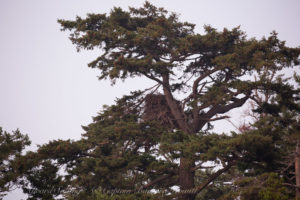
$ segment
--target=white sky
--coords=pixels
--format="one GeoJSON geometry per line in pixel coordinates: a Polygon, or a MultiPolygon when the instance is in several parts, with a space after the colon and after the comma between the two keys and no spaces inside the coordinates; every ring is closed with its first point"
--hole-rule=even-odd
{"type": "MultiPolygon", "coordinates": [[[[36,149],[36,144],[43,144],[54,139],[79,139],[83,131],[80,125],[87,125],[101,108],[103,104],[111,104],[116,97],[120,97],[132,90],[139,89],[151,85],[151,82],[143,79],[138,79],[122,82],[112,87],[109,81],[97,81],[98,71],[87,68],[87,64],[97,56],[97,52],[85,52],[77,53],[75,48],[68,39],[68,34],[61,31],[56,19],[74,19],[76,15],[84,17],[88,13],[108,13],[113,6],[119,6],[126,9],[130,6],[138,7],[143,4],[144,0],[63,0],[0,0],[0,118],[0,125],[4,130],[11,131],[19,128],[22,133],[28,134],[32,142],[30,149],[36,149]]],[[[202,33],[204,24],[209,24],[221,31],[224,27],[231,28],[241,25],[241,29],[245,31],[249,37],[258,37],[267,36],[271,31],[276,30],[281,40],[286,40],[288,45],[293,47],[300,46],[300,0],[251,0],[246,1],[236,0],[159,0],[149,0],[155,5],[181,14],[181,20],[196,24],[196,30],[202,33]]],[[[13,192],[4,199],[11,200],[24,198],[19,192],[13,192]]],[[[226,127],[218,127],[222,130],[226,130],[226,127]]]]}

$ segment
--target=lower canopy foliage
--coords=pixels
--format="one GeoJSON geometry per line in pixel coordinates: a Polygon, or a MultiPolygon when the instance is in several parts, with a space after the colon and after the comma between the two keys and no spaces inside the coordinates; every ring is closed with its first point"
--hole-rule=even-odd
{"type": "MultiPolygon", "coordinates": [[[[175,188],[179,186],[179,159],[183,157],[195,160],[196,164],[191,170],[195,173],[195,181],[198,185],[187,192],[198,192],[196,199],[234,199],[238,197],[245,200],[249,199],[291,199],[294,194],[291,189],[284,184],[289,180],[290,174],[286,171],[280,174],[280,170],[286,166],[279,162],[289,155],[291,144],[286,138],[294,131],[299,131],[297,111],[287,111],[285,105],[273,104],[281,108],[277,116],[267,114],[254,124],[248,131],[241,133],[217,134],[210,131],[189,135],[180,130],[161,123],[160,118],[145,121],[145,116],[150,113],[140,111],[133,102],[141,100],[134,94],[117,100],[116,104],[105,108],[98,116],[94,117],[94,122],[82,128],[86,131],[81,140],[75,141],[56,140],[40,146],[37,152],[29,152],[25,155],[16,159],[18,174],[24,174],[21,183],[24,192],[28,194],[33,199],[54,197],[62,194],[68,199],[166,199],[173,199],[181,193],[175,188]],[[62,174],[57,169],[64,169],[62,174]],[[42,191],[52,191],[47,193],[42,191]]],[[[145,96],[145,104],[154,101],[146,101],[150,96],[145,96]]],[[[145,110],[151,105],[145,105],[145,110]]],[[[160,101],[155,100],[155,105],[160,101]]]]}

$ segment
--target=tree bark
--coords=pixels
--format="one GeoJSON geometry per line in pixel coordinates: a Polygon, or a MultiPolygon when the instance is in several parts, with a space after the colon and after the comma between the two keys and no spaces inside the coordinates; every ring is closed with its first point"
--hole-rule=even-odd
{"type": "Polygon", "coordinates": [[[179,176],[180,194],[180,199],[185,200],[194,200],[196,195],[196,193],[195,192],[191,190],[195,186],[194,181],[194,171],[190,170],[195,166],[195,162],[190,159],[185,158],[181,157],[180,159],[179,176]]]}
{"type": "Polygon", "coordinates": [[[296,185],[296,200],[300,200],[300,145],[298,140],[296,147],[295,165],[295,169],[296,185]]]}
{"type": "Polygon", "coordinates": [[[208,185],[222,174],[227,171],[234,165],[236,161],[234,160],[230,162],[225,167],[219,170],[210,176],[208,180],[201,184],[202,185],[197,186],[196,190],[196,194],[200,192],[208,186],[208,185]]]}
{"type": "Polygon", "coordinates": [[[163,75],[163,89],[166,101],[171,111],[171,112],[175,118],[175,119],[179,126],[179,128],[187,133],[189,132],[186,122],[186,119],[185,119],[183,114],[179,108],[176,102],[173,97],[171,90],[170,91],[169,79],[168,75],[163,75]]]}
{"type": "MultiPolygon", "coordinates": [[[[191,169],[195,166],[195,162],[193,160],[186,158],[182,157],[180,158],[179,175],[179,184],[181,193],[180,195],[180,199],[185,200],[194,200],[196,194],[190,192],[189,189],[191,189],[195,186],[194,183],[194,173],[191,169]]],[[[163,75],[163,89],[164,93],[167,103],[181,130],[185,132],[187,134],[192,134],[192,133],[191,129],[187,126],[186,120],[184,117],[184,115],[176,103],[171,92],[169,84],[169,79],[168,75],[163,75]]]]}

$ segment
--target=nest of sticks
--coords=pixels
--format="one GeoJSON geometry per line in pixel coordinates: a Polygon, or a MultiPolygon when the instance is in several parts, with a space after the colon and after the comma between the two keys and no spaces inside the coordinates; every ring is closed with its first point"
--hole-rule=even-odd
{"type": "Polygon", "coordinates": [[[164,96],[165,95],[159,94],[148,94],[145,98],[145,105],[144,109],[143,118],[146,121],[157,121],[159,124],[173,128],[178,126],[175,119],[168,105],[164,96]]]}

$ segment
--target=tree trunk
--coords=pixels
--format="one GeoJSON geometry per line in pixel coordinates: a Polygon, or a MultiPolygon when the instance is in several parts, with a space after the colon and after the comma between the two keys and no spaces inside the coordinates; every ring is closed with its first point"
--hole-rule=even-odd
{"type": "MultiPolygon", "coordinates": [[[[180,160],[179,172],[179,176],[180,196],[179,194],[180,199],[185,200],[194,200],[196,195],[197,194],[193,193],[192,189],[194,189],[194,174],[195,174],[191,169],[195,166],[195,162],[192,160],[187,158],[181,157],[180,160]]],[[[179,128],[187,134],[191,134],[193,131],[187,126],[186,119],[183,112],[179,107],[173,97],[172,93],[170,89],[169,79],[169,75],[164,75],[162,76],[163,80],[163,89],[166,101],[175,119],[179,126],[179,128]]]]}
{"type": "Polygon", "coordinates": [[[191,190],[195,187],[194,183],[194,173],[191,169],[195,166],[194,161],[191,160],[186,158],[181,157],[180,159],[179,178],[180,191],[181,191],[180,195],[180,199],[185,200],[194,200],[196,195],[192,192],[196,192],[191,190]]]}
{"type": "Polygon", "coordinates": [[[296,200],[300,200],[300,145],[298,140],[296,148],[295,164],[295,169],[296,185],[296,200]]]}

